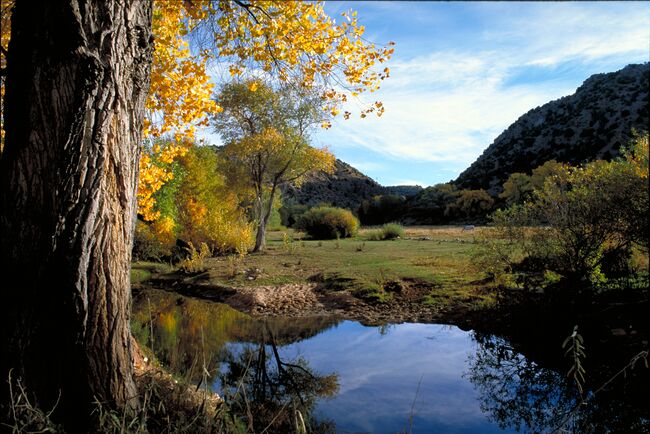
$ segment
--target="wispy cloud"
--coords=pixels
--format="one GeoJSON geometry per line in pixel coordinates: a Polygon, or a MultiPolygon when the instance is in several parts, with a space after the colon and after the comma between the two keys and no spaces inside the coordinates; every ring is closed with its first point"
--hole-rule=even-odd
{"type": "MultiPolygon", "coordinates": [[[[356,119],[336,122],[333,129],[318,135],[320,142],[333,144],[334,149],[343,153],[352,148],[362,148],[392,161],[416,160],[447,164],[458,172],[468,165],[510,124],[530,109],[572,92],[588,76],[608,66],[648,60],[650,7],[646,4],[629,5],[560,3],[546,4],[498,4],[477,4],[475,14],[483,14],[485,22],[482,29],[469,33],[468,39],[451,48],[445,44],[443,49],[434,41],[422,40],[419,53],[408,57],[397,54],[391,66],[391,77],[373,98],[383,101],[387,111],[382,118],[356,119]],[[538,79],[527,79],[532,75],[537,75],[538,79]]],[[[376,15],[398,6],[402,9],[414,3],[396,5],[377,4],[371,11],[376,15]]],[[[399,40],[386,33],[381,39],[397,39],[399,51],[399,40]]],[[[408,34],[408,29],[401,29],[401,34],[408,34]]]]}

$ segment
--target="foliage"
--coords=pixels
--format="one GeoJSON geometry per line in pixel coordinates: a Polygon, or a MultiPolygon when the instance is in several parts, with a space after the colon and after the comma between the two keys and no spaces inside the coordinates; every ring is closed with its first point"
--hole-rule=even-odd
{"type": "Polygon", "coordinates": [[[394,223],[389,223],[384,225],[381,229],[383,237],[383,239],[389,240],[390,239],[402,238],[404,235],[404,229],[401,225],[394,223]]]}
{"type": "Polygon", "coordinates": [[[506,199],[506,205],[522,204],[528,200],[532,199],[534,190],[542,188],[546,179],[552,176],[558,175],[564,172],[569,167],[563,163],[559,163],[554,160],[549,160],[532,171],[532,175],[529,176],[523,173],[512,173],[503,186],[503,192],[498,196],[502,199],[506,199]]]}
{"type": "Polygon", "coordinates": [[[132,255],[134,260],[150,260],[148,259],[158,260],[170,257],[176,240],[173,220],[168,217],[164,217],[150,223],[141,221],[137,221],[135,230],[134,243],[132,255]]]}
{"type": "Polygon", "coordinates": [[[293,227],[298,220],[300,216],[306,212],[310,208],[306,205],[291,203],[283,203],[282,207],[279,210],[282,225],[289,227],[293,227]]]}
{"type": "Polygon", "coordinates": [[[445,215],[452,217],[461,217],[473,220],[484,218],[494,205],[494,199],[483,189],[477,190],[460,190],[455,201],[447,206],[445,210],[445,215]]]}
{"type": "MultiPolygon", "coordinates": [[[[166,142],[166,146],[155,149],[155,157],[168,163],[184,155],[193,142],[196,126],[207,125],[207,113],[218,113],[222,109],[211,98],[213,85],[207,72],[208,63],[215,59],[230,64],[229,71],[234,76],[244,75],[246,69],[272,73],[283,82],[291,81],[306,89],[329,85],[332,79],[340,86],[322,91],[320,95],[320,105],[333,116],[339,113],[339,106],[348,99],[348,92],[355,96],[367,90],[377,90],[381,81],[389,76],[388,67],[377,73],[374,66],[389,59],[393,51],[390,47],[380,48],[362,38],[364,28],[357,22],[356,13],[346,12],[345,16],[351,18],[338,24],[325,14],[321,4],[315,3],[269,1],[252,4],[237,2],[204,0],[188,2],[158,0],[154,2],[153,27],[156,42],[151,77],[151,91],[147,103],[148,115],[145,125],[144,136],[153,139],[170,133],[175,140],[166,142]],[[191,51],[188,43],[191,37],[197,49],[191,51]]],[[[140,163],[139,203],[140,213],[148,222],[159,217],[153,209],[155,201],[153,196],[165,181],[169,181],[173,175],[151,161],[149,156],[145,154],[140,163]]],[[[382,102],[376,102],[360,112],[363,117],[369,112],[383,113],[382,102]]]]}
{"type": "Polygon", "coordinates": [[[503,191],[499,196],[500,198],[505,200],[508,205],[519,204],[524,203],[532,194],[533,188],[528,175],[516,172],[511,174],[507,181],[503,185],[503,191]]]}
{"type": "Polygon", "coordinates": [[[275,90],[265,83],[258,81],[233,82],[223,86],[217,100],[224,109],[223,113],[215,119],[215,127],[227,143],[223,151],[233,178],[243,182],[243,188],[252,192],[254,217],[257,222],[258,230],[254,251],[262,250],[265,242],[265,231],[272,212],[276,194],[281,186],[289,184],[299,184],[307,173],[318,170],[332,171],[334,167],[334,157],[328,150],[312,148],[308,143],[308,133],[321,119],[317,109],[317,104],[312,95],[285,87],[275,90]]]}
{"type": "Polygon", "coordinates": [[[240,197],[227,186],[225,176],[220,169],[221,161],[212,147],[193,147],[189,153],[180,160],[183,176],[178,189],[178,194],[176,198],[178,219],[178,233],[180,238],[186,241],[191,241],[198,245],[203,242],[207,243],[211,250],[220,253],[235,252],[240,254],[246,253],[252,243],[252,229],[239,206],[240,197]]]}
{"type": "Polygon", "coordinates": [[[185,273],[192,274],[205,271],[204,260],[211,256],[211,252],[206,243],[201,243],[200,250],[197,250],[191,242],[189,242],[188,253],[187,257],[179,262],[179,269],[185,273]]]}
{"type": "Polygon", "coordinates": [[[153,196],[156,206],[152,209],[160,216],[153,222],[139,221],[136,226],[136,235],[134,247],[134,256],[138,259],[160,259],[170,257],[177,238],[199,245],[206,243],[211,251],[221,254],[231,252],[245,254],[252,245],[252,228],[240,206],[240,197],[226,185],[226,180],[221,169],[222,161],[212,147],[194,146],[179,161],[172,163],[173,168],[167,171],[174,174],[174,179],[166,184],[153,196]]]}
{"type": "Polygon", "coordinates": [[[361,204],[358,211],[359,218],[362,224],[367,225],[377,225],[399,220],[404,212],[406,200],[403,196],[389,195],[378,195],[368,200],[364,200],[361,204]]]}
{"type": "Polygon", "coordinates": [[[408,201],[408,209],[406,213],[405,218],[414,220],[423,224],[439,224],[449,220],[445,213],[446,209],[457,199],[459,193],[455,185],[449,183],[445,183],[426,188],[408,201]]]}
{"type": "Polygon", "coordinates": [[[214,86],[207,71],[207,63],[211,55],[205,51],[194,54],[190,51],[187,35],[195,28],[199,21],[207,19],[208,10],[200,6],[199,2],[179,2],[156,0],[154,6],[152,29],[155,35],[155,46],[151,71],[151,84],[149,96],[146,104],[147,112],[143,134],[145,139],[144,146],[149,147],[140,160],[140,173],[138,191],[138,202],[139,212],[145,221],[155,221],[161,214],[155,210],[155,194],[163,185],[175,177],[170,167],[173,161],[186,154],[189,148],[193,144],[196,127],[208,125],[207,114],[216,112],[220,110],[211,97],[214,86]],[[173,140],[157,141],[164,136],[171,136],[173,140]]]}
{"type": "Polygon", "coordinates": [[[387,223],[377,230],[370,232],[367,236],[368,241],[373,241],[390,240],[404,237],[404,228],[400,225],[396,223],[387,223]]]}
{"type": "Polygon", "coordinates": [[[328,207],[317,207],[311,209],[302,215],[297,223],[297,228],[306,232],[313,238],[318,239],[331,239],[351,237],[356,235],[360,225],[358,220],[349,210],[340,208],[328,207]]]}
{"type": "Polygon", "coordinates": [[[572,168],[566,167],[545,178],[543,185],[534,191],[532,200],[522,205],[516,205],[494,214],[493,221],[514,243],[524,256],[523,262],[530,271],[540,272],[551,270],[574,284],[574,289],[600,282],[604,279],[603,265],[624,262],[629,259],[633,246],[639,246],[647,251],[648,241],[648,184],[647,171],[639,170],[644,163],[639,154],[643,153],[647,137],[639,137],[626,152],[626,158],[610,162],[596,161],[582,167],[572,168]]]}

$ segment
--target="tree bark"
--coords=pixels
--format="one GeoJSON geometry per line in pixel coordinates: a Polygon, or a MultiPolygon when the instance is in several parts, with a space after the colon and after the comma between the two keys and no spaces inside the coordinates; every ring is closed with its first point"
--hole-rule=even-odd
{"type": "Polygon", "coordinates": [[[139,148],[154,42],[151,31],[152,0],[68,0],[18,1],[13,13],[8,60],[5,106],[6,143],[0,162],[0,276],[3,280],[2,344],[7,354],[0,362],[3,385],[11,368],[13,378],[21,377],[41,408],[48,410],[60,399],[54,416],[73,432],[86,428],[94,398],[114,408],[130,410],[138,407],[130,342],[130,263],[136,205],[139,148]]]}
{"type": "Polygon", "coordinates": [[[268,203],[265,210],[263,205],[263,201],[260,197],[260,218],[256,235],[256,239],[255,246],[252,252],[259,252],[264,250],[266,246],[266,228],[272,212],[273,203],[276,190],[277,186],[274,184],[271,190],[268,203]]]}

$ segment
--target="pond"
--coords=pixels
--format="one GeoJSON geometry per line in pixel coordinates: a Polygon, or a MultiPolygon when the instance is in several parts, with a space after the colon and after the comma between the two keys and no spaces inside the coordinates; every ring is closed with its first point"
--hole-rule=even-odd
{"type": "MultiPolygon", "coordinates": [[[[254,319],[225,305],[182,297],[161,291],[146,291],[135,298],[133,329],[139,340],[151,347],[158,358],[172,371],[196,383],[206,384],[226,398],[234,412],[254,414],[256,430],[260,431],[275,419],[274,428],[266,432],[282,432],[291,428],[297,409],[311,432],[355,432],[389,433],[406,432],[482,433],[499,432],[550,432],[562,427],[572,431],[584,426],[604,428],[610,416],[620,424],[621,408],[629,410],[629,403],[614,405],[596,400],[589,406],[577,406],[580,394],[565,375],[544,368],[513,349],[506,339],[439,324],[405,324],[370,326],[328,317],[254,319]],[[284,411],[287,417],[275,418],[284,411]]],[[[631,412],[638,421],[624,426],[647,426],[647,411],[631,412]]]]}

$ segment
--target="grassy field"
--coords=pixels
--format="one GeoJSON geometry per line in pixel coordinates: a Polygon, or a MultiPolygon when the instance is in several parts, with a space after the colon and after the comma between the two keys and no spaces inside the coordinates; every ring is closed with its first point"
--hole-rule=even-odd
{"type": "MultiPolygon", "coordinates": [[[[375,228],[363,228],[355,238],[319,241],[300,238],[302,234],[291,230],[269,232],[266,252],[250,255],[240,258],[234,256],[205,259],[206,273],[201,274],[201,280],[217,285],[240,286],[275,285],[313,281],[323,282],[334,290],[349,290],[362,298],[383,302],[387,292],[383,290],[396,283],[403,283],[430,288],[430,292],[421,300],[426,304],[435,304],[471,300],[480,301],[490,296],[476,291],[478,284],[473,283],[485,277],[481,271],[472,264],[472,253],[478,241],[490,229],[480,228],[466,232],[460,227],[406,227],[404,238],[384,241],[369,241],[368,237],[375,228]]],[[[135,263],[132,272],[136,281],[143,281],[152,273],[166,272],[163,265],[150,263],[135,263]]]]}

